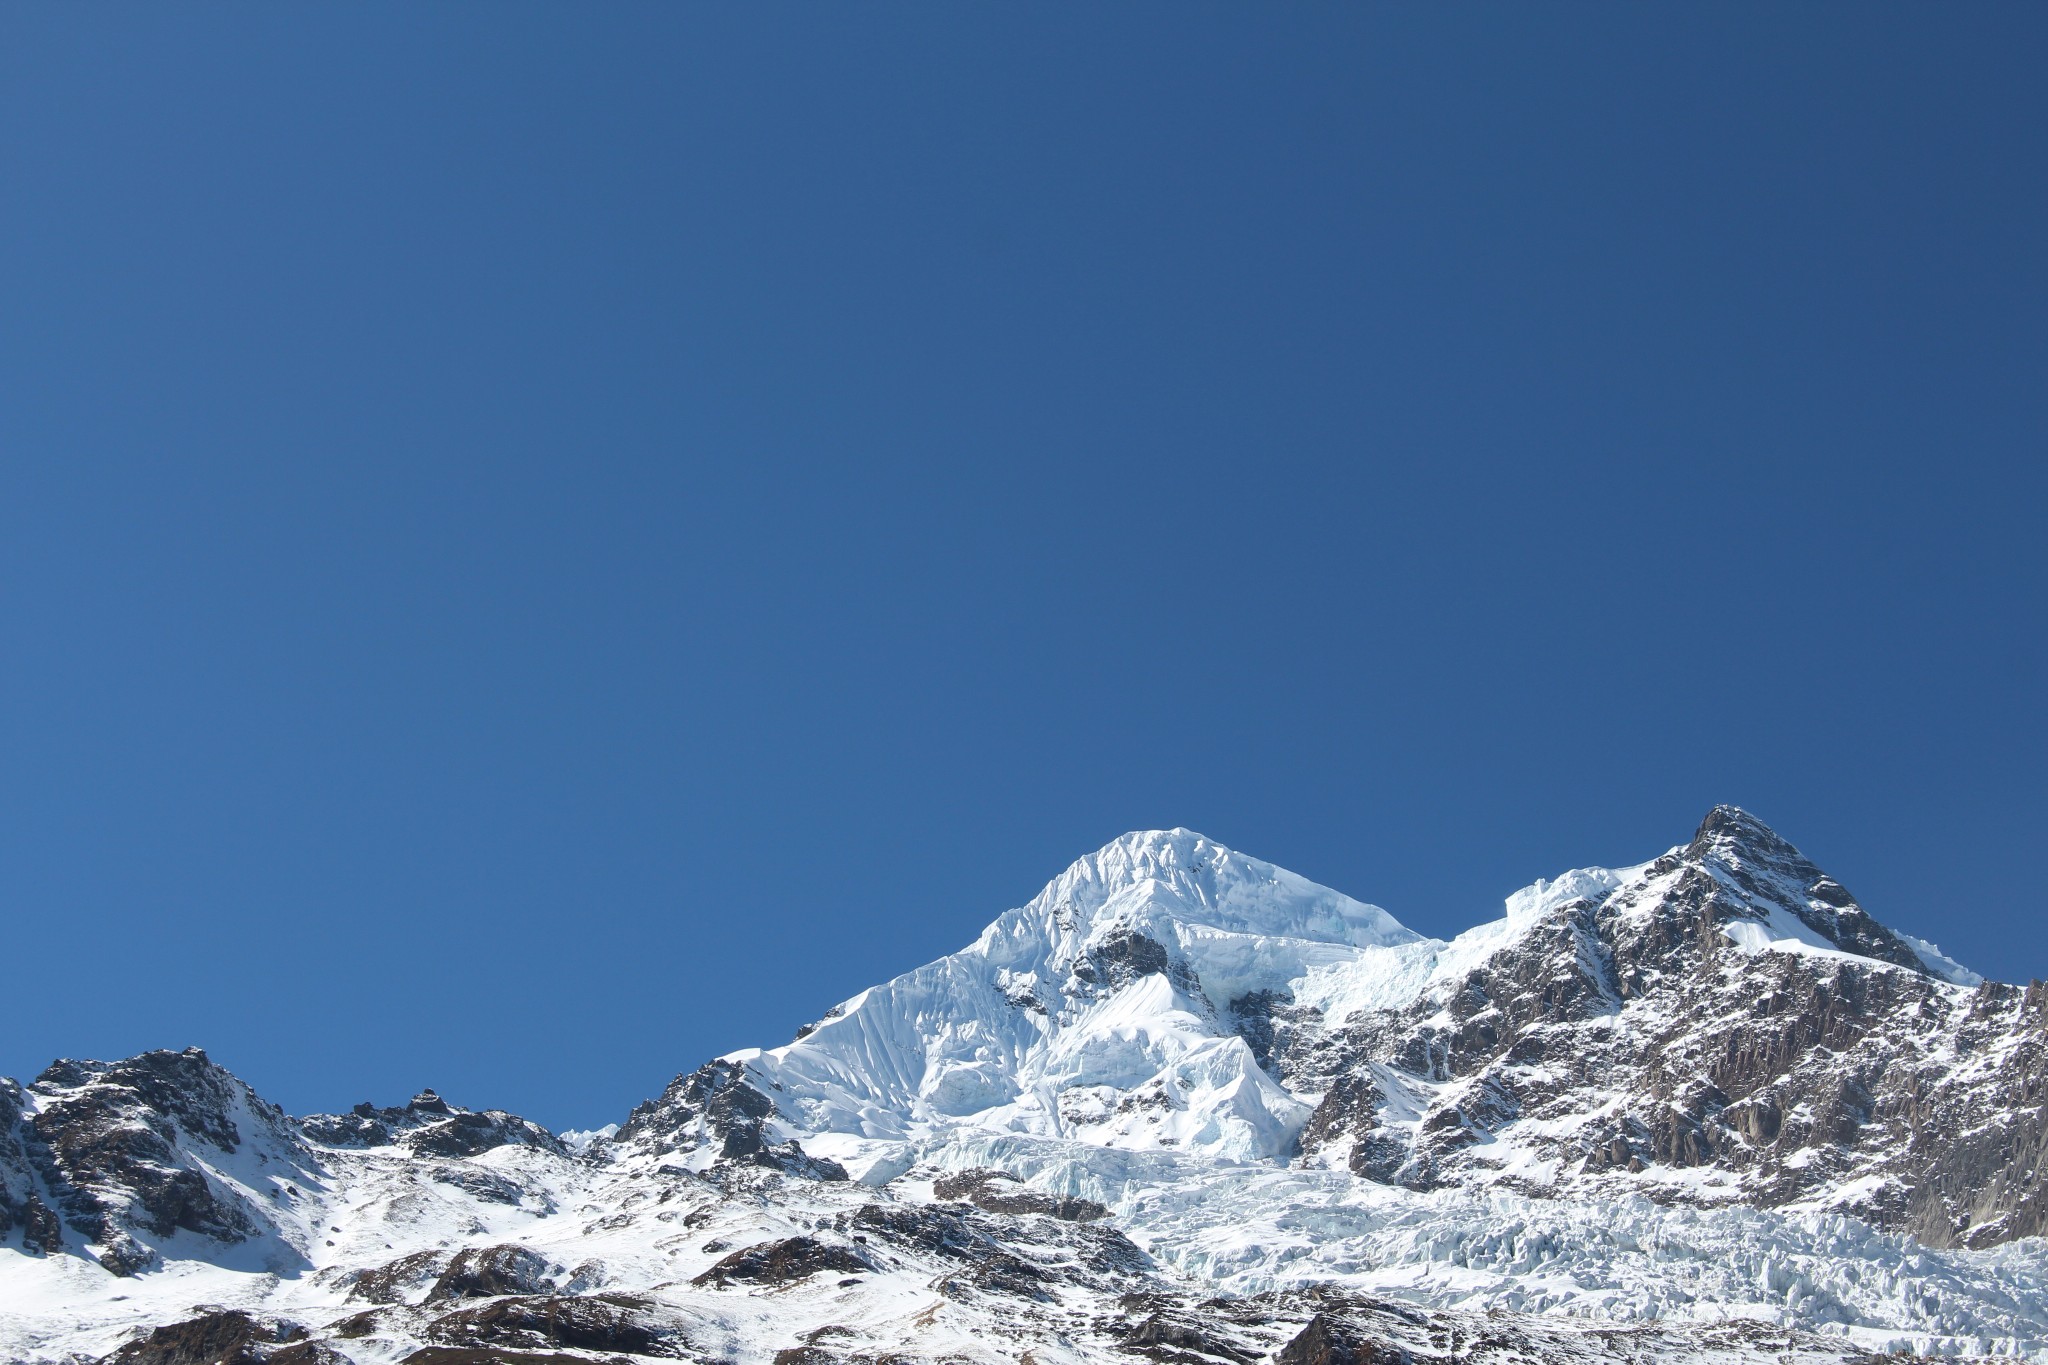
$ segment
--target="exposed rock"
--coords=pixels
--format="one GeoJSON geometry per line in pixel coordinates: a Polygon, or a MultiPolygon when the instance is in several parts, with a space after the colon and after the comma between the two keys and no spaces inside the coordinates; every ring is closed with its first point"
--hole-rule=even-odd
{"type": "Polygon", "coordinates": [[[1801,1201],[1862,1180],[1852,1211],[1880,1225],[1905,1228],[1932,1245],[1982,1245],[2048,1230],[2048,1060],[2041,993],[1988,985],[1972,993],[1934,978],[1915,950],[1755,817],[1725,806],[1709,814],[1692,841],[1609,894],[1560,904],[1452,986],[1402,1009],[1355,1017],[1339,1029],[1273,1035],[1273,1066],[1294,1085],[1324,1092],[1300,1139],[1307,1154],[1339,1152],[1355,1174],[1422,1190],[1487,1178],[1492,1143],[1528,1118],[1546,1135],[1527,1142],[1561,1174],[1526,1193],[1689,1196],[1687,1185],[1641,1177],[1661,1170],[1716,1168],[1735,1179],[1719,1189],[1764,1206],[1801,1201]],[[1746,923],[1781,935],[1790,924],[1840,952],[1746,951],[1732,936],[1746,923]],[[1421,1108],[1419,1122],[1393,1122],[1383,1116],[1421,1108]]]}
{"type": "Polygon", "coordinates": [[[277,1348],[264,1358],[264,1365],[356,1365],[346,1355],[323,1341],[306,1341],[277,1348]]]}
{"type": "Polygon", "coordinates": [[[730,1283],[787,1284],[821,1272],[864,1273],[872,1269],[864,1257],[847,1248],[825,1243],[809,1237],[797,1237],[759,1244],[729,1254],[691,1282],[700,1285],[724,1285],[730,1283]]]}
{"type": "Polygon", "coordinates": [[[1690,862],[1709,864],[1734,894],[1723,899],[1722,908],[1728,916],[1760,917],[1772,905],[1785,905],[1808,927],[1846,952],[1921,971],[1926,969],[1918,953],[1893,931],[1873,919],[1838,882],[1824,873],[1754,815],[1733,806],[1721,804],[1708,813],[1684,854],[1690,862]],[[1805,896],[1796,900],[1783,894],[1787,886],[1802,888],[1805,896]]]}
{"type": "Polygon", "coordinates": [[[432,1168],[432,1180],[459,1189],[482,1201],[517,1207],[528,1197],[528,1190],[516,1181],[490,1170],[467,1164],[450,1164],[432,1168]]]}
{"type": "Polygon", "coordinates": [[[1013,1222],[970,1214],[957,1205],[887,1206],[872,1204],[861,1207],[846,1224],[852,1235],[963,1263],[964,1283],[1030,1296],[1040,1295],[1049,1276],[1098,1289],[1109,1289],[1152,1270],[1150,1259],[1116,1229],[1097,1223],[1040,1224],[1031,1239],[1031,1261],[1021,1261],[1006,1249],[1013,1222]]]}
{"type": "MultiPolygon", "coordinates": [[[[235,1154],[245,1142],[236,1117],[260,1126],[266,1146],[290,1159],[293,1140],[285,1117],[193,1047],[182,1052],[155,1051],[119,1062],[61,1061],[48,1068],[32,1085],[41,1107],[24,1126],[26,1158],[54,1194],[63,1214],[99,1249],[99,1262],[116,1275],[132,1275],[155,1261],[155,1252],[139,1237],[163,1237],[185,1230],[228,1244],[254,1237],[263,1226],[239,1197],[210,1180],[191,1153],[235,1154]]],[[[38,1239],[46,1248],[53,1245],[48,1219],[38,1218],[38,1239]]]]}
{"type": "Polygon", "coordinates": [[[557,1269],[534,1250],[514,1244],[501,1244],[488,1247],[459,1251],[429,1289],[425,1301],[432,1303],[458,1299],[541,1293],[550,1289],[557,1269]]]}
{"type": "Polygon", "coordinates": [[[1071,1196],[1053,1195],[1029,1189],[1007,1173],[988,1169],[976,1169],[942,1177],[934,1182],[934,1193],[943,1200],[966,1200],[984,1211],[1010,1215],[1041,1214],[1072,1222],[1087,1222],[1107,1217],[1107,1209],[1097,1202],[1071,1196]]]}
{"type": "Polygon", "coordinates": [[[717,1162],[764,1167],[811,1180],[845,1180],[848,1174],[838,1163],[809,1156],[795,1140],[773,1142],[767,1128],[777,1114],[773,1100],[746,1080],[743,1065],[720,1058],[672,1081],[659,1099],[638,1105],[613,1140],[620,1146],[638,1146],[657,1154],[713,1149],[717,1162]]]}
{"type": "Polygon", "coordinates": [[[329,1324],[329,1329],[336,1338],[350,1340],[360,1339],[384,1330],[388,1319],[394,1316],[384,1309],[372,1309],[345,1316],[329,1324]]]}
{"type": "Polygon", "coordinates": [[[886,1206],[868,1203],[855,1213],[849,1225],[859,1234],[876,1236],[901,1246],[942,1255],[960,1256],[970,1254],[990,1244],[989,1236],[961,1213],[944,1207],[886,1206]]]}
{"type": "Polygon", "coordinates": [[[318,1365],[317,1357],[303,1352],[288,1358],[274,1348],[305,1341],[308,1335],[304,1327],[279,1321],[263,1321],[241,1311],[222,1311],[156,1328],[146,1336],[104,1357],[103,1365],[267,1365],[274,1361],[284,1365],[318,1365]]]}
{"type": "Polygon", "coordinates": [[[473,1346],[505,1346],[532,1349],[563,1347],[580,1350],[662,1357],[683,1355],[687,1340],[672,1316],[659,1312],[650,1298],[619,1294],[506,1298],[442,1315],[429,1326],[428,1335],[444,1343],[473,1346]]]}
{"type": "Polygon", "coordinates": [[[1161,943],[1132,929],[1124,928],[1111,933],[1092,946],[1089,952],[1074,964],[1072,972],[1076,979],[1100,990],[1114,990],[1144,976],[1167,973],[1170,963],[1169,953],[1161,943]]]}
{"type": "Polygon", "coordinates": [[[1372,1343],[1355,1330],[1322,1313],[1317,1313],[1301,1331],[1275,1357],[1276,1365],[1404,1365],[1410,1358],[1406,1352],[1372,1343]]]}
{"type": "Polygon", "coordinates": [[[803,1345],[779,1350],[772,1356],[772,1365],[852,1365],[863,1358],[844,1355],[813,1345],[803,1345]]]}
{"type": "Polygon", "coordinates": [[[47,1255],[61,1250],[63,1246],[62,1226],[59,1217],[43,1203],[39,1195],[32,1192],[26,1198],[21,1214],[24,1250],[33,1255],[47,1255]]]}
{"type": "Polygon", "coordinates": [[[448,1268],[449,1256],[437,1249],[410,1254],[355,1274],[350,1282],[348,1298],[380,1305],[412,1302],[434,1284],[448,1268]]]}
{"type": "Polygon", "coordinates": [[[404,1106],[379,1108],[365,1101],[345,1114],[308,1116],[299,1123],[308,1139],[330,1146],[361,1148],[401,1144],[424,1155],[464,1159],[508,1144],[535,1147],[559,1154],[566,1152],[559,1139],[542,1126],[502,1110],[475,1112],[453,1106],[432,1089],[424,1090],[404,1106]]]}
{"type": "Polygon", "coordinates": [[[1251,1365],[1258,1357],[1231,1341],[1221,1332],[1183,1312],[1160,1310],[1153,1312],[1131,1327],[1122,1344],[1126,1352],[1165,1362],[1187,1362],[1196,1365],[1205,1360],[1222,1360],[1251,1365]]]}

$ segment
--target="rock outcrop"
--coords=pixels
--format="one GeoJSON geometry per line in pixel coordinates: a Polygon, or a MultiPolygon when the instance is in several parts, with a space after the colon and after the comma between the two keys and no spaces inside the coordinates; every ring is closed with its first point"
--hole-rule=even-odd
{"type": "Polygon", "coordinates": [[[2042,987],[1964,986],[1938,975],[1914,946],[1870,917],[1848,892],[1755,818],[1725,806],[1711,813],[1692,840],[1594,897],[1571,898],[1539,914],[1495,952],[1401,1008],[1356,1015],[1335,1028],[1275,1032],[1271,1064],[1287,1085],[1323,1094],[1302,1135],[1304,1151],[1338,1156],[1360,1176],[1423,1190],[1478,1181],[1536,1193],[1643,1194],[1655,1199],[1779,1206],[1824,1201],[1936,1245],[1983,1245],[2048,1231],[2048,1161],[2043,1161],[2044,1059],[2048,1054],[2042,987]]]}

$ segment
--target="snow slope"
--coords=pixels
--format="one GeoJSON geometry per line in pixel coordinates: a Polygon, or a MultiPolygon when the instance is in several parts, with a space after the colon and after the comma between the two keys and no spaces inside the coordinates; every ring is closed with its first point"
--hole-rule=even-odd
{"type": "Polygon", "coordinates": [[[1319,969],[1357,979],[1400,973],[1432,946],[1382,911],[1182,829],[1128,834],[1067,869],[1026,905],[1000,917],[968,948],[852,997],[795,1043],[770,1051],[733,1054],[776,1095],[778,1105],[801,1132],[896,1140],[959,1120],[998,1130],[1078,1137],[1116,1148],[1174,1148],[1238,1161],[1282,1156],[1309,1111],[1269,1077],[1228,1022],[1231,1001],[1261,990],[1283,989],[1319,969]],[[1185,1102],[1124,1104],[1132,1096],[1174,1095],[1185,1102]]]}

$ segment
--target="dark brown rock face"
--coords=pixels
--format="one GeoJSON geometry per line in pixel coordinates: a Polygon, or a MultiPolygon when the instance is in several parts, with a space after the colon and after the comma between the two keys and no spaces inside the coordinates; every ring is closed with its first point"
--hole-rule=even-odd
{"type": "Polygon", "coordinates": [[[1401,1365],[1409,1358],[1405,1352],[1371,1342],[1358,1331],[1323,1313],[1317,1313],[1275,1357],[1276,1365],[1401,1365]]]}
{"type": "Polygon", "coordinates": [[[1251,1365],[1257,1358],[1211,1326],[1187,1315],[1162,1310],[1153,1312],[1133,1326],[1122,1344],[1125,1352],[1167,1362],[1199,1361],[1217,1359],[1251,1365]]]}
{"type": "Polygon", "coordinates": [[[772,1365],[844,1365],[848,1362],[866,1357],[850,1357],[813,1345],[805,1345],[778,1350],[772,1358],[772,1365]]]}
{"type": "Polygon", "coordinates": [[[1077,980],[1102,990],[1112,990],[1149,975],[1165,973],[1169,968],[1169,955],[1162,944],[1132,929],[1122,929],[1111,934],[1092,947],[1089,952],[1073,965],[1072,974],[1077,980]]]}
{"type": "Polygon", "coordinates": [[[22,1214],[24,1249],[33,1255],[47,1255],[60,1250],[64,1246],[61,1219],[43,1203],[37,1194],[32,1193],[27,1196],[22,1214]]]}
{"type": "Polygon", "coordinates": [[[788,1284],[825,1271],[853,1274],[865,1273],[871,1268],[863,1257],[847,1248],[824,1243],[810,1237],[797,1237],[759,1244],[730,1254],[692,1280],[698,1285],[722,1285],[735,1282],[763,1284],[788,1284]]]}
{"type": "Polygon", "coordinates": [[[628,1295],[602,1295],[505,1298],[443,1315],[429,1325],[430,1337],[454,1345],[508,1347],[532,1350],[560,1348],[670,1358],[684,1354],[687,1341],[677,1326],[655,1308],[652,1300],[628,1295]]]}
{"type": "Polygon", "coordinates": [[[1769,1206],[1811,1198],[1852,1181],[1864,1181],[1850,1211],[1939,1245],[1980,1245],[2048,1231],[2048,1048],[2042,988],[1959,987],[1934,976],[1907,942],[1869,917],[1847,892],[1749,814],[1719,807],[1687,846],[1652,864],[1636,882],[1555,908],[1474,970],[1408,1009],[1355,1017],[1337,1032],[1274,1037],[1273,1068],[1293,1086],[1324,1094],[1301,1139],[1310,1154],[1337,1147],[1358,1175],[1421,1189],[1490,1178],[1498,1140],[1535,1119],[1545,1135],[1519,1140],[1539,1158],[1518,1181],[1532,1193],[1642,1193],[1654,1198],[1694,1197],[1659,1173],[1704,1167],[1729,1174],[1718,1197],[1769,1206]],[[1742,946],[1760,934],[1815,945],[1800,951],[1742,946]],[[1425,1112],[1413,1125],[1386,1122],[1392,1099],[1425,1112]]]}
{"type": "Polygon", "coordinates": [[[329,1348],[307,1340],[307,1330],[294,1324],[260,1320],[240,1311],[222,1311],[164,1326],[106,1356],[101,1365],[347,1365],[344,1359],[329,1348]]]}

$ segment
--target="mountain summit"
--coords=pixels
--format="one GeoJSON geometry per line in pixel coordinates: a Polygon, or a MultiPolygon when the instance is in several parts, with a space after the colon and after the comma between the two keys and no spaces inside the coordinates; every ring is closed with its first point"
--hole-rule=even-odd
{"type": "Polygon", "coordinates": [[[1266,862],[1240,854],[1191,830],[1179,829],[1131,832],[1072,864],[1024,907],[1000,918],[983,934],[983,945],[995,938],[1046,935],[1124,917],[1197,925],[1225,932],[1321,941],[1359,946],[1385,946],[1418,938],[1384,910],[1363,903],[1266,862]]]}
{"type": "Polygon", "coordinates": [[[683,1074],[614,1130],[568,1135],[422,1091],[406,1104],[291,1119],[195,1049],[51,1066],[29,1086],[0,1082],[0,1358],[113,1365],[539,1365],[675,1359],[839,1365],[889,1360],[1255,1362],[1865,1359],[1874,1351],[2048,1353],[2048,1125],[2048,987],[1987,984],[1921,941],[1880,924],[1840,885],[1752,814],[1722,805],[1684,843],[1638,866],[1572,869],[1514,892],[1496,917],[1448,941],[1416,935],[1383,911],[1184,829],[1130,833],[1077,862],[959,951],[854,995],[784,1046],[733,1053],[683,1074]]]}
{"type": "Polygon", "coordinates": [[[1701,869],[1717,883],[1715,899],[1731,920],[1746,919],[1763,925],[1766,939],[1795,938],[1822,946],[1974,983],[1980,979],[1939,954],[1932,946],[1900,935],[1876,922],[1836,880],[1821,871],[1759,819],[1737,807],[1722,805],[1710,812],[1680,857],[1687,864],[1701,869]],[[1780,913],[1788,910],[1797,924],[1786,923],[1780,913]]]}
{"type": "MultiPolygon", "coordinates": [[[[1128,834],[1072,865],[1025,905],[998,918],[968,948],[848,999],[787,1047],[732,1055],[767,1090],[794,1131],[896,1141],[963,1118],[995,1130],[1079,1137],[1112,1146],[1183,1148],[1236,1159],[1275,1158],[1286,1154],[1308,1110],[1274,1081],[1232,1022],[1235,1003],[1303,976],[1426,941],[1375,908],[1183,829],[1128,834]]],[[[855,1145],[824,1143],[858,1158],[872,1153],[855,1145]]]]}

